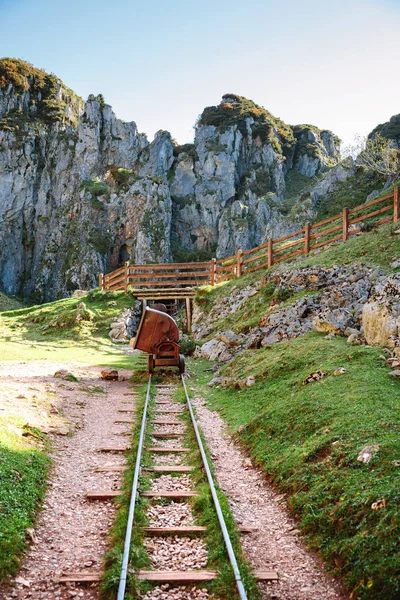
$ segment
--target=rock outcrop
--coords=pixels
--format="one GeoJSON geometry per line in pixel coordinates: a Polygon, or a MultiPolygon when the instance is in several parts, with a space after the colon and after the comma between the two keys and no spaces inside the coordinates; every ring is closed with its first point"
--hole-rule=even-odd
{"type": "Polygon", "coordinates": [[[253,247],[271,236],[278,236],[299,227],[312,214],[318,195],[316,191],[304,211],[296,210],[297,218],[288,222],[284,205],[288,175],[294,172],[307,179],[329,172],[339,161],[339,140],[331,133],[309,125],[289,126],[250,100],[231,94],[225,95],[219,105],[205,108],[197,124],[194,144],[177,146],[168,132],[159,130],[151,144],[133,122],[125,123],[117,118],[101,96],[90,96],[85,103],[57,78],[18,60],[4,58],[0,63],[0,290],[40,301],[71,295],[75,289],[96,287],[98,273],[110,270],[130,259],[136,262],[168,261],[174,258],[222,256],[253,247]]]}
{"type": "Polygon", "coordinates": [[[363,307],[362,316],[362,322],[364,330],[364,335],[368,344],[394,348],[400,345],[400,274],[394,274],[388,278],[380,285],[376,287],[373,295],[363,307]]]}
{"type": "Polygon", "coordinates": [[[397,328],[395,333],[398,337],[399,304],[398,287],[400,279],[396,275],[389,278],[378,269],[360,265],[341,265],[332,267],[311,267],[285,271],[275,275],[266,277],[252,286],[238,290],[233,289],[230,297],[216,303],[207,315],[208,328],[204,329],[197,325],[202,319],[201,305],[197,307],[194,316],[195,323],[193,327],[196,340],[211,336],[214,324],[244,306],[253,295],[262,293],[263,288],[272,283],[275,287],[275,296],[288,298],[281,307],[275,300],[271,300],[269,308],[260,319],[258,325],[245,333],[235,334],[231,331],[217,332],[214,337],[196,350],[196,355],[221,362],[226,362],[246,348],[257,348],[297,337],[314,330],[326,334],[328,338],[338,335],[347,337],[350,343],[360,343],[364,335],[368,343],[370,335],[383,331],[389,335],[379,338],[381,345],[397,345],[390,336],[394,335],[393,322],[397,328]],[[374,305],[377,292],[386,309],[389,304],[394,308],[390,320],[376,326],[375,318],[372,324],[364,320],[372,313],[366,309],[374,305]],[[290,303],[290,298],[299,294],[304,295],[290,303]]]}

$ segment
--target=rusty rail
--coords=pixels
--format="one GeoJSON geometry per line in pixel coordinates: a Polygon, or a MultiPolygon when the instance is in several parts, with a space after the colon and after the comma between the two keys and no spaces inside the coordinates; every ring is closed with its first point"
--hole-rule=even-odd
{"type": "Polygon", "coordinates": [[[397,223],[400,219],[400,199],[399,190],[397,186],[391,194],[376,199],[352,209],[344,208],[342,213],[313,224],[308,223],[301,229],[276,239],[269,239],[264,243],[250,250],[243,251],[239,249],[237,253],[222,259],[213,259],[207,262],[189,263],[143,264],[127,264],[111,273],[99,275],[99,289],[104,290],[123,290],[128,291],[128,287],[141,288],[171,287],[179,289],[207,284],[212,285],[240,277],[245,274],[269,268],[274,264],[286,261],[340,240],[345,241],[350,237],[362,231],[362,223],[368,220],[368,225],[376,227],[389,222],[397,223]]]}

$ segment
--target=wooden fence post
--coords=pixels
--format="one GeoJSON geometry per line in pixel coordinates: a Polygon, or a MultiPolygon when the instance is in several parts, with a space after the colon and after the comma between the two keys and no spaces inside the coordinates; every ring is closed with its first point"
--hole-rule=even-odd
{"type": "Polygon", "coordinates": [[[191,299],[190,297],[186,297],[185,301],[186,305],[187,325],[187,332],[190,333],[191,333],[192,327],[192,320],[191,303],[191,299]]]}
{"type": "Polygon", "coordinates": [[[304,252],[306,255],[309,254],[310,250],[310,230],[311,228],[310,223],[306,223],[305,226],[304,232],[305,236],[304,241],[304,252]]]}
{"type": "Polygon", "coordinates": [[[400,213],[399,194],[399,188],[397,187],[395,188],[394,189],[394,211],[393,220],[394,222],[398,222],[400,217],[400,213]]]}
{"type": "Polygon", "coordinates": [[[99,289],[101,292],[104,288],[104,275],[105,274],[101,273],[99,275],[99,289]]]}
{"type": "Polygon", "coordinates": [[[124,289],[126,295],[128,292],[128,287],[129,269],[129,261],[126,261],[125,264],[125,274],[124,289]]]}
{"type": "Polygon", "coordinates": [[[216,264],[216,260],[214,257],[211,261],[210,266],[210,285],[213,286],[215,285],[216,264]]]}
{"type": "Polygon", "coordinates": [[[268,268],[271,268],[273,264],[273,242],[272,238],[269,238],[268,241],[268,268]]]}
{"type": "Polygon", "coordinates": [[[242,249],[239,249],[237,253],[237,260],[236,273],[236,277],[239,278],[242,276],[242,251],[243,253],[242,249]]]}
{"type": "Polygon", "coordinates": [[[343,224],[342,237],[343,241],[346,241],[348,238],[349,218],[349,208],[345,207],[344,209],[343,207],[343,217],[342,215],[343,220],[343,224]]]}

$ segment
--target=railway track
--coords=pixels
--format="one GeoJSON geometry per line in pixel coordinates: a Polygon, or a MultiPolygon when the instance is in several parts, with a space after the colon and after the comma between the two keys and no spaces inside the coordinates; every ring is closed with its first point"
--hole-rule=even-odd
{"type": "MultiPolygon", "coordinates": [[[[137,580],[151,582],[154,590],[140,596],[148,600],[155,598],[210,598],[204,585],[218,578],[221,574],[216,570],[207,569],[207,549],[203,538],[207,536],[207,525],[196,525],[196,519],[192,512],[192,502],[201,497],[190,475],[201,465],[203,476],[203,495],[205,482],[208,487],[207,493],[211,497],[226,551],[226,560],[230,563],[234,578],[230,577],[230,589],[226,591],[225,597],[246,600],[252,598],[246,592],[232,542],[227,527],[184,378],[181,374],[181,382],[185,400],[181,402],[173,397],[177,387],[171,384],[156,385],[156,395],[152,397],[152,378],[150,374],[148,382],[141,423],[126,531],[122,564],[117,596],[117,600],[124,600],[130,591],[130,574],[134,572],[137,580]],[[136,570],[132,560],[132,532],[138,511],[144,510],[139,498],[146,498],[147,514],[150,519],[150,526],[143,529],[145,547],[152,568],[136,570]],[[149,489],[142,489],[143,474],[148,475],[149,489]],[[182,595],[175,596],[177,584],[182,595]],[[189,437],[192,443],[184,446],[189,437]],[[236,589],[232,590],[232,581],[236,589]]],[[[277,580],[277,574],[272,571],[259,571],[252,574],[259,580],[277,580]]]]}

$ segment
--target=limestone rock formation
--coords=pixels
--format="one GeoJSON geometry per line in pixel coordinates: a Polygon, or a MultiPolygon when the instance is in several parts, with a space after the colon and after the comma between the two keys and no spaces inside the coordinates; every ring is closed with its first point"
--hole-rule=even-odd
{"type": "MultiPolygon", "coordinates": [[[[293,174],[308,180],[316,176],[327,177],[340,158],[337,137],[310,125],[290,126],[250,100],[233,94],[226,94],[219,105],[205,108],[197,123],[194,143],[178,147],[168,132],[159,130],[151,144],[133,122],[125,123],[117,118],[101,96],[89,96],[86,103],[56,77],[17,59],[2,59],[0,63],[0,289],[37,301],[50,300],[72,294],[74,290],[96,287],[98,273],[110,271],[128,260],[141,263],[208,258],[214,255],[221,257],[253,247],[271,236],[279,236],[297,228],[312,216],[320,192],[316,191],[294,211],[296,218],[288,220],[285,199],[288,178],[293,174]]],[[[344,175],[338,171],[331,183],[344,175]]]]}

